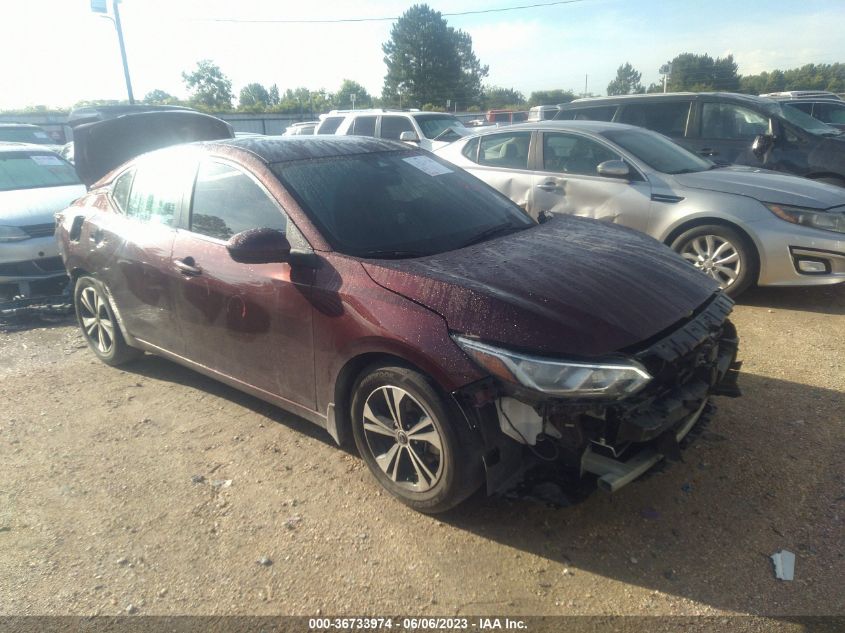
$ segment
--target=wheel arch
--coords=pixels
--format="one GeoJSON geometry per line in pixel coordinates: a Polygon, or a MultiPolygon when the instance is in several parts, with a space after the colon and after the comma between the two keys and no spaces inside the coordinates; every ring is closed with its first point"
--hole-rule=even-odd
{"type": "Polygon", "coordinates": [[[713,225],[719,225],[736,231],[743,237],[752,248],[752,256],[754,256],[757,266],[757,278],[753,279],[753,283],[757,283],[763,264],[761,247],[750,233],[740,225],[727,219],[713,216],[699,216],[683,222],[672,228],[669,232],[663,239],[663,243],[670,247],[675,240],[683,233],[698,226],[713,225]]]}
{"type": "Polygon", "coordinates": [[[436,366],[422,359],[416,358],[414,354],[403,354],[400,349],[363,351],[347,359],[336,374],[332,395],[333,399],[328,418],[328,430],[340,446],[350,446],[352,438],[350,409],[353,395],[352,391],[354,384],[367,368],[376,365],[396,365],[417,371],[427,377],[436,388],[444,397],[449,398],[452,390],[437,375],[436,366]]]}

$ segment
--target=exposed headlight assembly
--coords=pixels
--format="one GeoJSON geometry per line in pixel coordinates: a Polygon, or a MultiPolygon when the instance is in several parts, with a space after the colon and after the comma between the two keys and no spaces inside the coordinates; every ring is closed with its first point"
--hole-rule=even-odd
{"type": "Polygon", "coordinates": [[[786,205],[767,203],[763,203],[772,213],[781,219],[794,224],[841,233],[845,233],[845,212],[825,212],[786,205]]]}
{"type": "Polygon", "coordinates": [[[642,366],[633,361],[608,364],[573,362],[526,355],[499,348],[454,334],[452,339],[473,359],[492,374],[503,380],[519,384],[527,388],[554,396],[572,398],[601,398],[616,399],[633,394],[643,388],[652,378],[642,366]]]}
{"type": "Polygon", "coordinates": [[[28,234],[20,228],[12,226],[0,226],[0,242],[11,242],[24,240],[30,238],[28,234]]]}

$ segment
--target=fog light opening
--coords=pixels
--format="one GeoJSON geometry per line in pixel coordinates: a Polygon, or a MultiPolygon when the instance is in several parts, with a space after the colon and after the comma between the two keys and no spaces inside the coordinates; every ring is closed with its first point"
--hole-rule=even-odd
{"type": "Polygon", "coordinates": [[[822,259],[817,259],[802,257],[796,257],[796,266],[799,272],[803,274],[817,275],[820,274],[830,274],[830,267],[828,262],[822,259]]]}

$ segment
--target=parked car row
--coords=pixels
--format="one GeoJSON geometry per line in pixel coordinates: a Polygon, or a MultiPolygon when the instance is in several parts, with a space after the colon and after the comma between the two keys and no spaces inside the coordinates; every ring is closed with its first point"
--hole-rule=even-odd
{"type": "Polygon", "coordinates": [[[402,141],[415,144],[423,149],[431,151],[438,149],[471,132],[456,116],[446,113],[376,109],[349,111],[333,111],[322,117],[314,133],[322,136],[327,134],[365,136],[402,141]]]}

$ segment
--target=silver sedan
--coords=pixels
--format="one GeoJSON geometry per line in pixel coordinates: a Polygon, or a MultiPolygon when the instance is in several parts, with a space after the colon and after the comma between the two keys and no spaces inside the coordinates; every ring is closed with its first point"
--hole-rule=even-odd
{"type": "Polygon", "coordinates": [[[568,213],[614,222],[646,233],[667,244],[700,269],[715,278],[734,297],[752,284],[782,286],[835,284],[845,281],[845,189],[802,178],[749,167],[720,166],[693,154],[659,134],[628,125],[587,121],[551,121],[526,124],[482,132],[459,140],[437,151],[438,155],[487,182],[539,219],[543,214],[568,213]]]}

